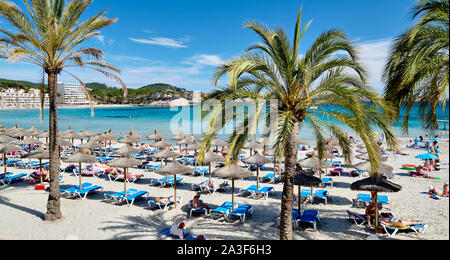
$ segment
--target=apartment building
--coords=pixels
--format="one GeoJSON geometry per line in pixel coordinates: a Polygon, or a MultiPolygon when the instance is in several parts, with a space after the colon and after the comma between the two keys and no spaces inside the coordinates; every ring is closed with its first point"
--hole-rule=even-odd
{"type": "MultiPolygon", "coordinates": [[[[7,89],[0,93],[0,109],[21,109],[26,108],[31,109],[35,109],[40,107],[40,90],[32,90],[28,91],[13,89],[7,89]]],[[[44,102],[44,106],[48,108],[49,102],[49,98],[48,94],[45,94],[44,102]]]]}
{"type": "Polygon", "coordinates": [[[89,104],[89,102],[83,89],[81,85],[77,84],[65,83],[58,82],[57,87],[57,91],[61,96],[62,100],[62,104],[71,105],[85,105],[89,104]]]}

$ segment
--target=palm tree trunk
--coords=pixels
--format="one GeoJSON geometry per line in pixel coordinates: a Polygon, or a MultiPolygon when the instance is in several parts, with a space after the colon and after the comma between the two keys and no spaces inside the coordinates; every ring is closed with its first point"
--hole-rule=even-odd
{"type": "Polygon", "coordinates": [[[291,132],[286,141],[285,162],[285,167],[284,186],[282,196],[280,223],[280,240],[293,240],[293,227],[292,218],[293,214],[294,194],[294,181],[295,169],[298,156],[298,151],[297,147],[298,139],[298,123],[293,128],[291,132]]]}
{"type": "Polygon", "coordinates": [[[60,209],[60,197],[59,176],[60,156],[57,141],[58,124],[57,109],[57,73],[53,72],[47,72],[48,76],[49,98],[49,143],[50,165],[50,180],[49,195],[47,205],[47,212],[45,215],[45,221],[55,221],[62,218],[62,213],[60,209]]]}

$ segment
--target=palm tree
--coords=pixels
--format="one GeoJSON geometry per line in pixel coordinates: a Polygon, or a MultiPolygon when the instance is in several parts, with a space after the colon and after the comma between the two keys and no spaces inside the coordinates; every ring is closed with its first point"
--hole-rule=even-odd
{"type": "MultiPolygon", "coordinates": [[[[23,12],[18,6],[11,2],[0,0],[0,14],[16,31],[9,31],[0,27],[0,33],[4,35],[0,42],[3,46],[0,57],[13,61],[20,61],[29,63],[39,66],[43,71],[41,89],[42,99],[44,91],[44,76],[47,75],[48,79],[49,105],[49,132],[50,174],[51,178],[49,195],[45,220],[52,221],[62,218],[60,207],[59,174],[59,156],[57,140],[58,127],[57,122],[57,77],[62,73],[66,73],[79,81],[91,103],[91,108],[93,112],[92,103],[85,85],[78,77],[65,69],[73,67],[79,67],[99,72],[119,82],[126,92],[126,86],[116,74],[120,74],[120,70],[114,66],[103,61],[103,52],[96,48],[77,48],[87,40],[99,34],[99,30],[112,24],[117,20],[104,17],[105,10],[81,22],[80,17],[93,1],[91,0],[73,0],[66,4],[64,0],[22,0],[27,13],[23,12]]],[[[42,121],[43,98],[41,104],[41,119],[42,121]]]]}
{"type": "MultiPolygon", "coordinates": [[[[438,128],[436,110],[442,104],[445,110],[448,97],[449,73],[449,0],[421,0],[413,8],[413,19],[418,18],[415,24],[403,34],[396,38],[386,65],[384,75],[384,79],[386,83],[385,90],[385,95],[386,99],[394,104],[399,113],[401,109],[405,109],[406,113],[403,122],[403,130],[407,133],[410,113],[416,102],[419,102],[419,114],[424,122],[424,126],[430,130],[434,130],[438,128]]],[[[400,112],[396,118],[400,119],[400,112]]]]}
{"type": "MultiPolygon", "coordinates": [[[[217,68],[214,77],[215,86],[224,75],[229,75],[229,85],[214,91],[207,96],[223,103],[225,100],[251,98],[255,100],[262,99],[265,101],[258,103],[255,116],[247,113],[241,125],[244,130],[240,133],[236,131],[229,138],[229,148],[227,156],[227,166],[236,162],[241,148],[251,135],[255,134],[254,130],[261,115],[272,116],[264,107],[267,99],[277,99],[275,107],[278,111],[275,126],[269,135],[275,136],[274,148],[278,158],[285,156],[284,188],[282,195],[280,237],[283,241],[292,239],[292,216],[294,197],[293,191],[295,170],[298,157],[297,145],[300,128],[310,126],[317,144],[320,159],[325,159],[326,145],[325,129],[329,131],[339,142],[347,162],[351,162],[351,147],[341,128],[333,123],[327,121],[325,117],[330,117],[348,126],[355,131],[367,146],[374,169],[379,166],[377,145],[373,133],[376,126],[384,132],[390,146],[396,147],[395,137],[390,127],[391,115],[383,112],[387,108],[381,96],[365,85],[366,73],[359,61],[357,50],[341,31],[336,29],[327,31],[320,35],[305,55],[300,55],[299,50],[302,37],[311,22],[302,29],[300,25],[302,10],[300,9],[295,28],[294,38],[291,45],[283,28],[273,30],[254,21],[249,22],[244,26],[251,29],[259,35],[263,42],[255,45],[238,57],[217,68]],[[333,105],[336,109],[316,109],[315,106],[333,105]]],[[[224,126],[219,123],[223,120],[225,124],[234,119],[222,119],[222,109],[227,114],[234,112],[229,108],[218,105],[202,116],[209,117],[209,128],[203,140],[200,158],[208,151],[215,136],[224,126]]]]}

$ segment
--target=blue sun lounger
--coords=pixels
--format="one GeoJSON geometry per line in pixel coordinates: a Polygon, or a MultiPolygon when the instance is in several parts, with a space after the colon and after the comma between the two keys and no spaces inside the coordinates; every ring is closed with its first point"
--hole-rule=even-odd
{"type": "MultiPolygon", "coordinates": [[[[193,213],[204,213],[206,217],[207,215],[208,217],[208,210],[205,208],[201,206],[196,208],[194,208],[192,202],[193,204],[193,200],[191,200],[189,204],[190,212],[190,218],[192,218],[193,213]]],[[[202,205],[203,205],[203,201],[201,200],[199,200],[199,204],[202,205]]]]}
{"type": "MultiPolygon", "coordinates": [[[[75,186],[65,189],[60,189],[61,192],[64,193],[70,194],[75,192],[79,190],[80,190],[80,186],[75,186]]],[[[81,188],[81,189],[85,189],[93,185],[90,183],[82,183],[81,188]]]]}
{"type": "MultiPolygon", "coordinates": [[[[162,182],[167,186],[169,186],[173,187],[175,183],[175,179],[173,178],[169,179],[166,183],[166,181],[162,182]]],[[[184,178],[177,177],[176,179],[177,185],[179,184],[183,184],[184,182],[184,178]]]]}
{"type": "Polygon", "coordinates": [[[208,173],[209,170],[207,169],[197,169],[195,170],[194,171],[193,176],[203,176],[208,173]]]}
{"type": "Polygon", "coordinates": [[[387,235],[392,238],[396,236],[398,232],[403,231],[413,231],[417,234],[420,235],[424,233],[428,227],[428,225],[426,224],[415,225],[409,226],[405,228],[390,227],[385,225],[381,224],[383,227],[387,235]]]}
{"type": "Polygon", "coordinates": [[[167,180],[166,177],[164,177],[158,180],[152,180],[151,183],[153,185],[162,185],[166,183],[166,181],[170,181],[172,179],[173,181],[174,177],[172,176],[167,176],[167,180]]]}
{"type": "Polygon", "coordinates": [[[0,179],[4,179],[11,176],[12,175],[14,174],[10,172],[7,172],[6,177],[4,173],[1,173],[0,175],[0,179]]]}
{"type": "Polygon", "coordinates": [[[264,187],[260,188],[257,192],[256,190],[255,195],[256,196],[260,195],[261,196],[265,199],[268,199],[269,194],[274,192],[274,188],[272,187],[264,187]]]}
{"type": "Polygon", "coordinates": [[[325,205],[329,204],[328,203],[328,191],[326,190],[317,190],[314,195],[314,199],[318,199],[323,200],[325,201],[325,205]]]}
{"type": "Polygon", "coordinates": [[[254,195],[257,191],[257,185],[253,185],[245,189],[241,189],[240,192],[239,196],[240,194],[241,196],[247,193],[250,193],[250,195],[254,195]]]}
{"type": "MultiPolygon", "coordinates": [[[[224,216],[226,218],[231,210],[232,208],[232,202],[226,202],[222,204],[222,205],[215,209],[211,210],[210,216],[213,218],[216,218],[224,216]]],[[[234,203],[235,207],[239,207],[237,203],[234,203]]]]}
{"type": "Polygon", "coordinates": [[[298,223],[303,223],[312,224],[314,228],[314,230],[317,230],[317,224],[320,219],[319,216],[319,212],[316,210],[303,210],[303,212],[300,219],[296,221],[298,221],[298,223]]]}
{"type": "Polygon", "coordinates": [[[234,210],[230,212],[226,215],[227,220],[231,220],[232,217],[238,217],[239,219],[242,223],[245,222],[245,219],[247,215],[253,215],[253,207],[249,205],[239,205],[239,207],[234,210]]]}
{"type": "Polygon", "coordinates": [[[365,225],[364,224],[368,223],[367,222],[367,218],[366,216],[362,214],[358,214],[347,210],[347,215],[348,213],[349,220],[353,221],[356,225],[361,227],[365,225]]]}
{"type": "MultiPolygon", "coordinates": [[[[145,198],[144,200],[148,200],[149,193],[146,191],[138,191],[136,192],[131,194],[123,198],[122,200],[127,202],[128,206],[132,206],[135,200],[145,198]],[[144,196],[147,195],[146,197],[144,196]]],[[[128,195],[128,192],[127,193],[128,195]]]]}
{"type": "MultiPolygon", "coordinates": [[[[112,194],[104,194],[105,200],[114,200],[116,201],[123,198],[124,196],[124,191],[121,192],[112,194]]],[[[127,191],[127,195],[134,193],[139,191],[135,189],[128,189],[127,191]]]]}
{"type": "Polygon", "coordinates": [[[87,195],[92,193],[95,192],[100,193],[103,191],[103,187],[95,185],[89,183],[85,183],[80,187],[82,188],[81,190],[79,186],[72,187],[68,189],[60,189],[62,190],[60,191],[69,196],[78,197],[82,199],[82,200],[86,199],[87,195]]]}
{"type": "MultiPolygon", "coordinates": [[[[364,206],[364,207],[371,202],[371,195],[369,194],[358,194],[358,196],[356,200],[356,203],[358,207],[364,206]]],[[[389,205],[390,208],[390,200],[388,196],[384,195],[378,195],[378,204],[381,205],[389,205]]]]}
{"type": "MultiPolygon", "coordinates": [[[[293,209],[293,213],[292,217],[293,227],[294,229],[298,229],[298,225],[297,221],[298,219],[299,213],[298,209],[293,209]]],[[[280,226],[280,222],[281,220],[279,216],[277,219],[277,223],[279,227],[280,226]]]]}
{"type": "Polygon", "coordinates": [[[265,176],[261,177],[261,181],[264,182],[275,182],[279,181],[279,176],[275,177],[275,174],[271,173],[272,174],[268,174],[265,176]]]}
{"type": "Polygon", "coordinates": [[[29,175],[27,174],[19,174],[15,175],[12,176],[10,175],[7,176],[9,177],[0,179],[0,181],[4,186],[8,186],[9,185],[13,182],[23,180],[29,175]]]}
{"type": "Polygon", "coordinates": [[[322,178],[322,182],[323,184],[327,184],[331,185],[332,188],[334,186],[333,179],[331,178],[322,178]]]}

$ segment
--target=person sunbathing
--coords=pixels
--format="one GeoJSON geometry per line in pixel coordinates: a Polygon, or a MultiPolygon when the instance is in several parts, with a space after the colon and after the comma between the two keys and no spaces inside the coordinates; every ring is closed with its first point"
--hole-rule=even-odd
{"type": "Polygon", "coordinates": [[[397,221],[391,220],[393,219],[383,218],[385,219],[380,219],[380,224],[390,227],[395,228],[407,228],[411,226],[423,225],[424,223],[425,222],[419,221],[410,221],[402,219],[401,219],[397,221]]]}
{"type": "Polygon", "coordinates": [[[44,169],[43,169],[41,174],[39,170],[35,171],[29,176],[36,180],[40,180],[41,176],[42,175],[44,183],[45,182],[49,182],[50,180],[50,175],[49,171],[48,171],[44,169]]]}
{"type": "Polygon", "coordinates": [[[174,196],[172,196],[165,198],[161,197],[157,197],[155,200],[155,202],[166,205],[170,203],[175,201],[174,198],[174,196]]]}
{"type": "Polygon", "coordinates": [[[436,195],[444,197],[449,197],[449,185],[447,184],[445,184],[443,188],[443,190],[441,190],[438,188],[430,187],[429,190],[428,195],[436,195]]]}

